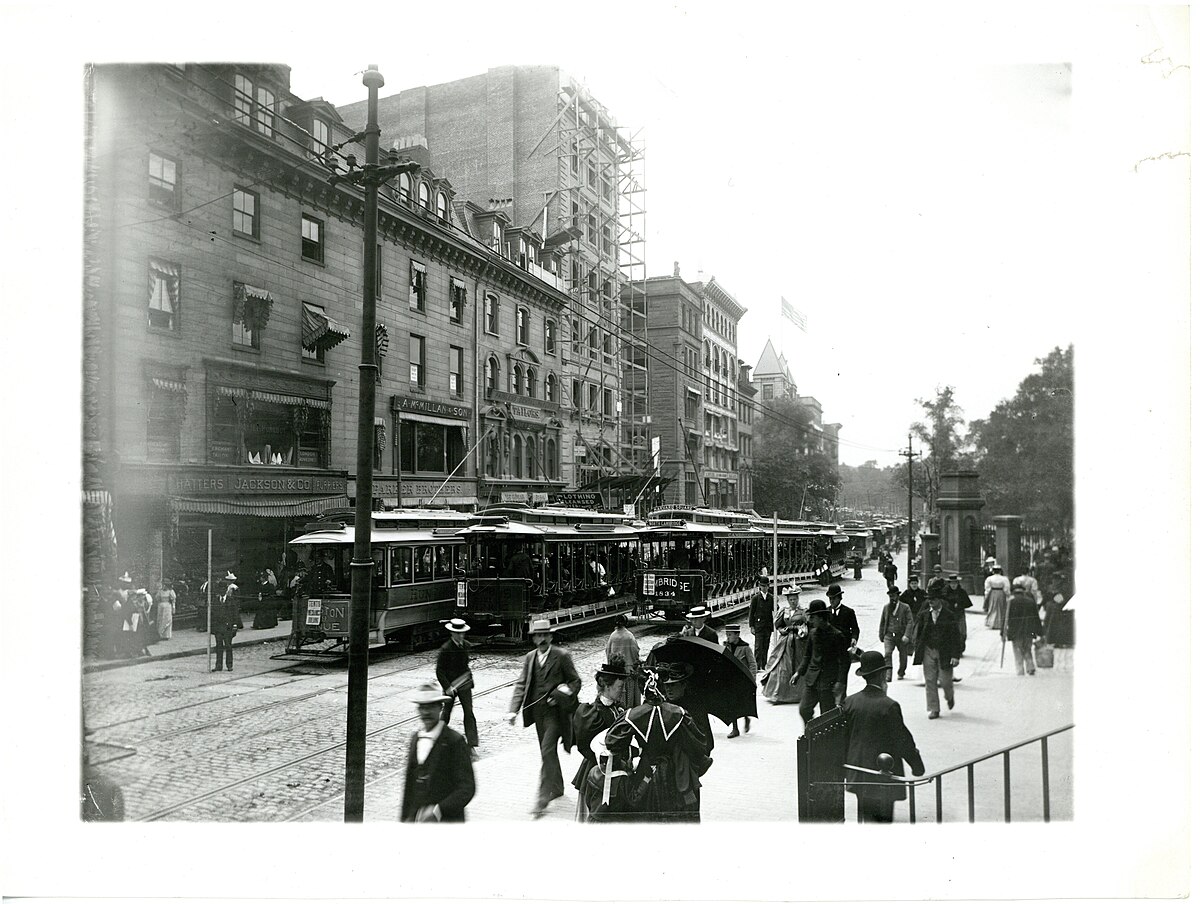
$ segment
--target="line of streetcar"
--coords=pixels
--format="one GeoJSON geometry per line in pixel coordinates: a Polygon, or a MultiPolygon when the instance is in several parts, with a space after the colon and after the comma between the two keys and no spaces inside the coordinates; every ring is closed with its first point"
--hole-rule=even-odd
{"type": "MultiPolygon", "coordinates": [[[[764,519],[753,514],[691,507],[659,508],[643,522],[618,514],[552,505],[533,507],[500,504],[471,514],[445,509],[400,509],[372,513],[371,548],[374,563],[370,616],[371,644],[410,647],[440,636],[440,625],[454,616],[469,620],[475,637],[497,642],[521,642],[534,619],[546,619],[563,631],[598,627],[623,614],[635,621],[677,624],[691,607],[705,603],[718,623],[746,609],[758,575],[776,573],[780,586],[831,581],[841,576],[854,555],[862,555],[861,537],[873,538],[871,530],[844,531],[835,524],[764,519]]],[[[348,642],[352,551],[354,539],[353,511],[331,512],[292,541],[303,590],[295,599],[287,654],[341,651],[348,642]]]]}

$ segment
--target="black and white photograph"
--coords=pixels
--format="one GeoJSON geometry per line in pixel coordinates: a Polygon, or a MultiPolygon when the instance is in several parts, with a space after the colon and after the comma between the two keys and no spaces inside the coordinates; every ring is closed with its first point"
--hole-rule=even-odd
{"type": "Polygon", "coordinates": [[[601,7],[209,8],[135,22],[3,7],[15,34],[64,34],[63,56],[5,62],[9,119],[48,129],[8,170],[46,225],[12,223],[11,336],[5,395],[6,570],[16,581],[5,635],[5,892],[85,897],[548,897],[512,874],[543,867],[554,899],[912,899],[1178,897],[1190,889],[1190,789],[1191,706],[1190,7],[628,4],[601,7]],[[611,892],[580,884],[585,861],[601,849],[611,892]],[[676,883],[644,853],[660,847],[684,870],[676,883]],[[56,844],[80,853],[75,875],[57,869],[56,844]],[[780,853],[797,880],[760,873],[780,853]]]}

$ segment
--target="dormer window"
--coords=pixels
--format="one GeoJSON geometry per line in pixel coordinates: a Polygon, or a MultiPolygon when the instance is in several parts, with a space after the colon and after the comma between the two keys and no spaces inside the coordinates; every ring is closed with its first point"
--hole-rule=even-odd
{"type": "Polygon", "coordinates": [[[256,128],[260,133],[269,137],[273,136],[274,130],[274,120],[275,94],[267,88],[260,86],[257,91],[257,105],[256,128]]]}
{"type": "Polygon", "coordinates": [[[234,76],[234,117],[236,122],[249,126],[252,122],[252,114],[254,102],[254,87],[250,79],[239,73],[234,76]]]}
{"type": "Polygon", "coordinates": [[[320,119],[314,118],[312,124],[312,149],[313,153],[319,156],[323,156],[328,150],[330,142],[330,128],[328,123],[320,119]]]}
{"type": "Polygon", "coordinates": [[[412,177],[407,173],[403,173],[399,176],[398,187],[399,195],[404,202],[411,202],[412,198],[412,177]]]}
{"type": "Polygon", "coordinates": [[[426,209],[430,209],[430,191],[427,183],[423,182],[419,182],[418,195],[418,202],[420,206],[426,209]]]}
{"type": "Polygon", "coordinates": [[[493,236],[492,237],[492,247],[495,252],[500,252],[502,247],[502,230],[500,224],[497,220],[493,220],[492,225],[493,236]]]}
{"type": "Polygon", "coordinates": [[[435,209],[437,217],[442,220],[449,220],[449,205],[447,196],[444,191],[438,191],[436,195],[436,207],[435,209]]]}

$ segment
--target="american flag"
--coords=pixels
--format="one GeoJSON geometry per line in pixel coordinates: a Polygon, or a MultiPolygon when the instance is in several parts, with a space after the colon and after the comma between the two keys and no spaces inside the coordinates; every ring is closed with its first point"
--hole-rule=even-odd
{"type": "Polygon", "coordinates": [[[807,319],[805,315],[794,308],[786,299],[781,296],[781,314],[803,331],[807,332],[807,319]]]}

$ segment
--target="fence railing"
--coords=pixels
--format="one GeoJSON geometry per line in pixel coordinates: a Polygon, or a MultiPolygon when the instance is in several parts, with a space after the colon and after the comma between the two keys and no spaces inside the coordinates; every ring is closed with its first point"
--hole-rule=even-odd
{"type": "MultiPolygon", "coordinates": [[[[1012,822],[1012,767],[1011,756],[1014,751],[1035,744],[1040,746],[1042,806],[1042,820],[1051,822],[1051,796],[1049,762],[1049,738],[1074,729],[1073,723],[991,752],[926,776],[907,778],[898,777],[885,770],[872,770],[847,764],[843,769],[864,775],[863,781],[812,781],[810,785],[831,787],[840,784],[844,789],[861,788],[879,791],[881,787],[904,786],[908,805],[909,823],[917,823],[917,787],[933,784],[935,796],[935,822],[943,823],[944,778],[951,774],[966,771],[968,822],[975,822],[976,810],[976,765],[1001,756],[1003,765],[1003,809],[1005,822],[1012,822]]],[[[885,754],[879,758],[890,765],[890,757],[885,754]]]]}

